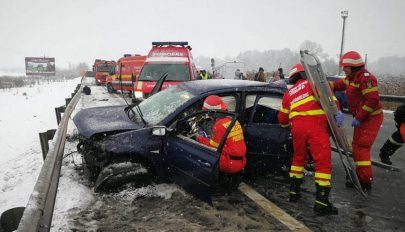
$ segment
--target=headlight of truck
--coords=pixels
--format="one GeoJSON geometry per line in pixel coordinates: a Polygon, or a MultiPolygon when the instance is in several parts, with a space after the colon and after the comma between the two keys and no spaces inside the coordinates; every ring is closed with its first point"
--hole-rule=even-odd
{"type": "Polygon", "coordinates": [[[135,98],[143,98],[143,93],[140,91],[135,91],[134,94],[135,98]]]}

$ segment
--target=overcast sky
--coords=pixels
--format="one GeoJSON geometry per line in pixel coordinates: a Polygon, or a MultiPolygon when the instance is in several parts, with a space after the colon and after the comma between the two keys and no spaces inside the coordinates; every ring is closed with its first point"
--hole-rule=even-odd
{"type": "Polygon", "coordinates": [[[2,0],[0,4],[0,68],[17,68],[24,69],[24,56],[40,56],[55,57],[57,67],[68,67],[69,63],[76,64],[80,62],[92,63],[95,58],[112,59],[116,60],[126,53],[135,53],[146,54],[150,50],[152,41],[188,41],[193,48],[193,55],[223,58],[227,56],[235,57],[239,53],[247,50],[290,49],[297,50],[303,41],[310,40],[321,44],[325,52],[335,58],[340,51],[342,25],[341,10],[348,10],[345,50],[356,50],[363,54],[367,53],[369,60],[373,61],[382,56],[405,56],[405,0],[399,0],[183,0],[2,0]]]}

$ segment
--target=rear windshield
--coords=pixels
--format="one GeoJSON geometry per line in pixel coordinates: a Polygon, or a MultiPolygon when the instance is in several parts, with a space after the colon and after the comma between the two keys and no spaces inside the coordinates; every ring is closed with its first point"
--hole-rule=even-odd
{"type": "Polygon", "coordinates": [[[111,64],[101,64],[97,65],[97,71],[100,72],[109,72],[115,69],[115,65],[111,64]]]}
{"type": "Polygon", "coordinates": [[[141,81],[155,81],[159,80],[159,78],[163,76],[163,74],[167,72],[168,74],[166,81],[186,81],[190,80],[190,74],[188,68],[186,64],[145,64],[140,74],[139,79],[141,81]]]}

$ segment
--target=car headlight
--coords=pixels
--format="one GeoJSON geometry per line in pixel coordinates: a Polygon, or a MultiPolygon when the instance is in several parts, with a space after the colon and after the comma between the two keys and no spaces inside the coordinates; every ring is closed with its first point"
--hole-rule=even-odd
{"type": "Polygon", "coordinates": [[[143,92],[139,91],[135,91],[134,94],[135,98],[143,98],[143,92]]]}

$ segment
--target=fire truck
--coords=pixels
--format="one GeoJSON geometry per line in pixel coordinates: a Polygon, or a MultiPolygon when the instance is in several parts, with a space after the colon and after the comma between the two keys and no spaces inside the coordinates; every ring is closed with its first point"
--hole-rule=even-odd
{"type": "Polygon", "coordinates": [[[111,71],[109,76],[107,76],[106,81],[106,86],[109,93],[112,93],[118,90],[132,92],[133,90],[134,83],[136,79],[134,78],[138,77],[147,56],[124,54],[124,56],[118,60],[116,64],[115,69],[111,71]]]}
{"type": "Polygon", "coordinates": [[[93,71],[95,72],[95,76],[97,83],[97,85],[103,85],[106,83],[106,79],[110,72],[114,70],[116,65],[116,62],[114,61],[109,61],[98,59],[96,59],[93,66],[93,71]]]}
{"type": "Polygon", "coordinates": [[[197,78],[197,70],[192,57],[191,50],[192,49],[188,44],[188,42],[152,42],[152,47],[146,59],[143,67],[140,73],[139,77],[137,77],[134,87],[133,99],[143,99],[149,97],[152,90],[159,79],[166,75],[167,75],[162,87],[164,89],[171,85],[176,85],[186,81],[190,81],[197,78]]]}

